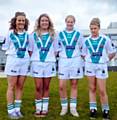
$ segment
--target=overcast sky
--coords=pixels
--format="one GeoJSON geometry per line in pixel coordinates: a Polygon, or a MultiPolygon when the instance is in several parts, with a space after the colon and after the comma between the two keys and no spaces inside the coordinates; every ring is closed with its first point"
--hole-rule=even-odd
{"type": "Polygon", "coordinates": [[[101,27],[106,29],[110,22],[117,22],[117,0],[0,0],[0,35],[4,35],[7,33],[9,26],[9,22],[12,17],[14,17],[15,12],[18,11],[22,11],[26,13],[27,17],[30,21],[29,32],[32,31],[33,31],[33,27],[36,19],[37,19],[40,14],[45,13],[49,14],[53,22],[56,29],[59,30],[65,27],[64,20],[67,15],[70,14],[74,15],[76,18],[76,27],[78,27],[81,29],[88,29],[89,24],[90,20],[94,17],[99,17],[101,21],[101,27]]]}

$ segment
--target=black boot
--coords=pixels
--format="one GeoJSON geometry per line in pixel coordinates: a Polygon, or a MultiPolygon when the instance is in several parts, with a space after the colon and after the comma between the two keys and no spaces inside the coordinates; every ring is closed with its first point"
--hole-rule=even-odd
{"type": "Polygon", "coordinates": [[[109,110],[104,110],[103,113],[103,120],[110,120],[109,110]]]}
{"type": "Polygon", "coordinates": [[[90,112],[90,119],[96,119],[97,115],[97,110],[95,109],[91,109],[90,112]]]}

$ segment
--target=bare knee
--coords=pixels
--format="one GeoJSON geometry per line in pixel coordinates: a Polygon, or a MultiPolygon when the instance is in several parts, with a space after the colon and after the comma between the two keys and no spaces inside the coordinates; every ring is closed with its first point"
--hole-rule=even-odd
{"type": "Polygon", "coordinates": [[[89,88],[90,92],[95,93],[96,93],[96,86],[90,86],[89,88]]]}
{"type": "Polygon", "coordinates": [[[64,89],[65,89],[63,85],[60,85],[59,88],[60,91],[64,91],[64,89]]]}
{"type": "Polygon", "coordinates": [[[77,83],[73,82],[75,83],[71,83],[71,88],[73,89],[77,89],[77,83]]]}
{"type": "Polygon", "coordinates": [[[61,92],[66,91],[66,81],[60,80],[59,85],[59,91],[61,92]]]}
{"type": "Polygon", "coordinates": [[[105,90],[99,90],[99,93],[101,97],[103,97],[107,96],[107,94],[105,90]]]}
{"type": "Polygon", "coordinates": [[[15,87],[15,85],[11,84],[9,85],[8,86],[8,91],[14,91],[15,87]]]}
{"type": "Polygon", "coordinates": [[[44,87],[44,91],[48,91],[49,89],[49,85],[45,85],[44,87]]]}
{"type": "Polygon", "coordinates": [[[23,85],[18,84],[16,87],[16,89],[23,90],[23,85]]]}
{"type": "Polygon", "coordinates": [[[42,90],[42,86],[36,86],[36,92],[41,92],[42,90]]]}

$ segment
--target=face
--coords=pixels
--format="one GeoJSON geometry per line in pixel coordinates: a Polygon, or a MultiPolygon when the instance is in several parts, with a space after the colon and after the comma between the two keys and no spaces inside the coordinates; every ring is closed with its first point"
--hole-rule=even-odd
{"type": "Polygon", "coordinates": [[[73,18],[72,17],[68,17],[66,20],[66,29],[69,31],[73,30],[75,22],[73,18]]]}
{"type": "Polygon", "coordinates": [[[17,16],[16,21],[16,30],[19,31],[23,31],[24,30],[25,22],[25,18],[26,20],[25,16],[17,16]]]}
{"type": "Polygon", "coordinates": [[[90,25],[90,30],[93,38],[94,37],[98,37],[100,28],[96,25],[90,25]]]}
{"type": "Polygon", "coordinates": [[[48,30],[49,26],[49,19],[47,17],[43,16],[42,18],[41,16],[40,23],[40,28],[44,30],[48,30]]]}

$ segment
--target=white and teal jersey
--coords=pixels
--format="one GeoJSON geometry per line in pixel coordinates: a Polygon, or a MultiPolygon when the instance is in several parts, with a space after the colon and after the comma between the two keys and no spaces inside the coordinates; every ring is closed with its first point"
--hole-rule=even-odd
{"type": "Polygon", "coordinates": [[[30,44],[29,51],[32,51],[31,61],[35,61],[46,62],[55,62],[56,60],[55,55],[56,50],[57,52],[57,46],[56,39],[52,38],[49,34],[50,33],[41,34],[43,35],[39,36],[35,33],[37,32],[35,32],[31,34],[30,37],[30,44]]]}
{"type": "Polygon", "coordinates": [[[59,41],[58,39],[59,43],[58,41],[59,45],[59,57],[62,58],[68,58],[79,57],[81,54],[81,49],[83,41],[83,37],[80,32],[75,30],[71,31],[67,31],[65,30],[59,33],[59,39],[58,37],[59,41]]]}
{"type": "Polygon", "coordinates": [[[28,37],[29,37],[27,33],[28,32],[16,33],[12,32],[14,31],[9,31],[8,35],[6,37],[5,42],[2,46],[2,49],[5,50],[6,50],[6,54],[16,56],[14,57],[23,58],[29,57],[28,52],[28,46],[29,42],[28,37]]]}
{"type": "Polygon", "coordinates": [[[96,38],[92,38],[90,35],[88,38],[87,37],[83,45],[82,53],[84,57],[85,55],[85,60],[86,62],[97,63],[95,64],[100,63],[107,63],[109,61],[108,54],[112,54],[112,53],[116,52],[115,48],[110,39],[108,39],[110,38],[104,35],[100,35],[96,38]]]}

